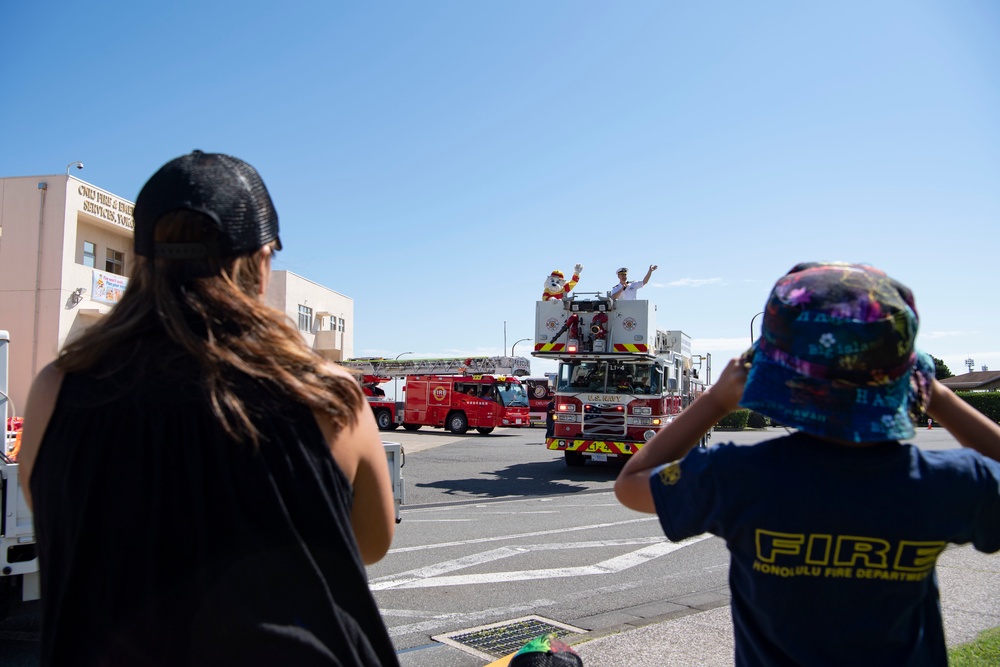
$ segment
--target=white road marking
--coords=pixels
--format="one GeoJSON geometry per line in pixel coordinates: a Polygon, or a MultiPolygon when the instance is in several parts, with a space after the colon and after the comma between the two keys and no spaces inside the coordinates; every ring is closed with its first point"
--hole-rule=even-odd
{"type": "Polygon", "coordinates": [[[500,548],[376,579],[370,580],[370,587],[373,591],[496,583],[580,576],[607,575],[623,571],[703,540],[712,536],[705,534],[677,543],[669,542],[661,538],[643,538],[516,546],[500,548]],[[442,576],[447,573],[535,551],[640,545],[646,545],[640,549],[593,564],[585,566],[485,573],[464,575],[442,576]]]}
{"type": "MultiPolygon", "coordinates": [[[[390,636],[398,637],[414,633],[431,633],[444,628],[453,627],[456,621],[460,621],[464,627],[470,627],[481,623],[510,618],[527,613],[538,614],[545,609],[606,594],[617,594],[645,587],[649,584],[641,580],[636,581],[622,582],[561,594],[560,600],[540,599],[504,607],[499,607],[467,612],[437,612],[429,610],[396,609],[379,606],[383,616],[387,618],[424,618],[425,620],[389,628],[390,636]]],[[[677,545],[692,544],[710,536],[700,536],[677,545]]]]}
{"type": "MultiPolygon", "coordinates": [[[[505,618],[517,616],[527,613],[534,614],[540,609],[556,604],[556,600],[546,599],[540,599],[503,608],[497,608],[473,612],[436,615],[425,621],[392,627],[389,630],[390,636],[395,637],[413,633],[427,633],[448,625],[455,619],[460,619],[465,626],[469,627],[477,625],[479,621],[486,619],[505,618]]],[[[382,612],[383,616],[391,616],[395,615],[393,610],[384,609],[382,612]]]]}
{"type": "Polygon", "coordinates": [[[488,537],[465,540],[390,549],[389,554],[393,554],[427,550],[432,549],[509,540],[543,536],[555,534],[563,534],[580,531],[604,528],[653,521],[658,521],[656,516],[637,519],[572,527],[553,529],[549,530],[488,537]]]}
{"type": "Polygon", "coordinates": [[[478,513],[479,516],[486,515],[494,516],[507,515],[525,515],[548,514],[554,514],[561,513],[563,510],[528,510],[526,511],[498,512],[482,512],[478,513]]]}

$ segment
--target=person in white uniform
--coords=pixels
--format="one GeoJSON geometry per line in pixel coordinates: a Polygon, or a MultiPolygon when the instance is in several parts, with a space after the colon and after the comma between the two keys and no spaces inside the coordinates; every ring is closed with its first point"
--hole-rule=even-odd
{"type": "Polygon", "coordinates": [[[617,273],[619,280],[619,284],[614,286],[610,293],[611,299],[636,300],[638,290],[647,284],[652,274],[659,267],[653,263],[649,268],[643,280],[630,282],[628,280],[628,269],[624,267],[618,269],[617,273]]]}

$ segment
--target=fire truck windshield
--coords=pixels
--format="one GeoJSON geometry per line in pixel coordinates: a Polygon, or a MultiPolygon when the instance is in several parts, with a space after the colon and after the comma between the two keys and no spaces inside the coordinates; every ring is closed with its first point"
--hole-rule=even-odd
{"type": "Polygon", "coordinates": [[[528,398],[523,384],[515,383],[504,383],[498,382],[497,387],[500,393],[503,405],[509,407],[515,407],[519,406],[528,407],[528,398]]]}
{"type": "Polygon", "coordinates": [[[640,363],[629,361],[573,361],[560,363],[557,389],[561,392],[586,391],[593,391],[641,394],[660,394],[662,387],[662,370],[652,363],[640,363]]]}

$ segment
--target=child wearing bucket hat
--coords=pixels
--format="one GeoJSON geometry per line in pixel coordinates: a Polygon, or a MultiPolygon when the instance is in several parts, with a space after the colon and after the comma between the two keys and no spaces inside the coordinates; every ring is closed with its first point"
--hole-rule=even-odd
{"type": "Polygon", "coordinates": [[[947,658],[935,569],[936,559],[949,543],[971,544],[986,553],[1000,551],[1000,427],[935,381],[933,361],[914,347],[919,320],[910,289],[868,265],[828,263],[800,263],[774,285],[765,309],[761,337],[747,353],[729,363],[716,384],[627,462],[614,486],[620,502],[635,510],[657,514],[667,538],[676,541],[707,532],[725,539],[729,554],[736,665],[947,665],[947,658]],[[751,447],[724,444],[705,449],[694,448],[703,434],[738,406],[754,409],[798,431],[751,447]],[[922,411],[943,425],[963,447],[945,451],[925,451],[899,441],[914,437],[913,419],[922,411]]]}

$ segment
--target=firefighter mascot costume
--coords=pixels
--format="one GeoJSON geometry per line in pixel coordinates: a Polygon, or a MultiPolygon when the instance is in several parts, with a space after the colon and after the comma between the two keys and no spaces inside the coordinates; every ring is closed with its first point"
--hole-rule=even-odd
{"type": "Polygon", "coordinates": [[[563,272],[559,270],[555,270],[546,278],[542,300],[560,300],[574,288],[579,281],[583,268],[583,264],[576,264],[570,281],[566,281],[563,272]]]}

